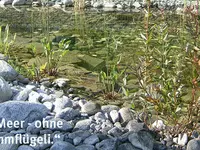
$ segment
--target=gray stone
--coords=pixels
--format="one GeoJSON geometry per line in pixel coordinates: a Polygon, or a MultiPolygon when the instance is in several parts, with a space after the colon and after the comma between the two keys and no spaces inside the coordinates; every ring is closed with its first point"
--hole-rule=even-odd
{"type": "Polygon", "coordinates": [[[34,91],[31,91],[28,97],[28,101],[34,103],[39,103],[39,102],[42,98],[42,96],[38,93],[34,91]]]}
{"type": "MultiPolygon", "coordinates": [[[[26,128],[28,123],[31,123],[35,121],[36,120],[41,120],[47,116],[48,112],[48,110],[44,105],[40,104],[31,103],[25,102],[12,101],[8,101],[0,104],[0,119],[5,118],[6,121],[10,120],[11,121],[24,121],[24,126],[22,127],[26,128]]],[[[4,129],[3,127],[2,129],[4,129]]]]}
{"type": "Polygon", "coordinates": [[[9,58],[7,57],[9,56],[5,56],[5,55],[0,53],[0,60],[3,60],[7,62],[9,58]]]}
{"type": "Polygon", "coordinates": [[[59,118],[63,119],[67,121],[73,120],[74,118],[80,115],[80,112],[79,111],[72,108],[66,107],[68,108],[66,108],[61,111],[57,113],[56,112],[56,117],[59,118]]]}
{"type": "Polygon", "coordinates": [[[6,81],[1,77],[0,78],[0,102],[4,102],[10,100],[11,98],[13,93],[10,87],[6,81]]]}
{"type": "Polygon", "coordinates": [[[106,139],[102,141],[101,142],[96,144],[96,146],[97,150],[116,150],[117,146],[117,143],[115,139],[106,139]]]}
{"type": "Polygon", "coordinates": [[[143,123],[138,123],[137,120],[131,120],[131,122],[130,120],[126,126],[126,129],[130,130],[128,131],[138,132],[144,129],[145,129],[145,124],[143,123]]]}
{"type": "Polygon", "coordinates": [[[72,105],[73,105],[71,100],[67,97],[63,96],[63,98],[56,98],[56,100],[54,104],[55,106],[55,112],[58,112],[67,107],[72,107],[72,105]]]}
{"type": "Polygon", "coordinates": [[[119,114],[117,110],[113,110],[110,112],[110,116],[113,122],[114,123],[119,121],[119,114]]]}
{"type": "Polygon", "coordinates": [[[144,131],[138,131],[140,132],[130,134],[128,137],[129,140],[134,147],[139,148],[145,150],[153,150],[153,140],[154,142],[153,138],[148,132],[144,131]]]}
{"type": "Polygon", "coordinates": [[[95,134],[93,135],[92,135],[86,138],[83,143],[91,145],[93,145],[99,142],[99,139],[97,135],[95,134]]]}
{"type": "Polygon", "coordinates": [[[59,78],[55,80],[54,79],[54,83],[55,83],[61,88],[65,87],[70,80],[65,78],[59,78]]]}
{"type": "Polygon", "coordinates": [[[73,139],[73,144],[76,146],[80,144],[82,140],[82,138],[81,137],[77,137],[73,139]]]}
{"type": "Polygon", "coordinates": [[[76,147],[77,150],[96,150],[94,146],[93,145],[83,144],[81,145],[76,147]]]}
{"type": "Polygon", "coordinates": [[[48,111],[52,111],[54,106],[51,102],[44,102],[43,105],[44,105],[50,110],[48,111]]]}
{"type": "Polygon", "coordinates": [[[200,139],[193,139],[189,141],[187,145],[187,150],[200,150],[200,139]]]}
{"type": "Polygon", "coordinates": [[[77,122],[74,128],[74,130],[78,130],[76,129],[81,130],[88,130],[90,128],[90,124],[93,122],[89,119],[84,119],[86,120],[81,120],[77,122]]]}
{"type": "Polygon", "coordinates": [[[67,136],[71,139],[74,139],[76,137],[80,137],[84,140],[92,134],[88,131],[85,131],[79,130],[77,131],[76,131],[72,133],[71,133],[67,136]]]}
{"type": "Polygon", "coordinates": [[[62,141],[58,141],[56,142],[51,146],[50,150],[76,150],[76,148],[70,143],[62,141]]]}
{"type": "Polygon", "coordinates": [[[101,110],[104,112],[110,113],[112,110],[117,110],[118,112],[119,108],[120,107],[113,105],[103,105],[102,107],[101,105],[101,110]]]}
{"type": "Polygon", "coordinates": [[[120,145],[119,145],[117,149],[118,150],[141,150],[141,149],[136,148],[130,143],[124,143],[120,145]]]}
{"type": "Polygon", "coordinates": [[[128,123],[130,120],[134,119],[132,111],[128,108],[124,107],[125,108],[121,108],[119,111],[120,117],[120,122],[123,123],[128,123]]]}
{"type": "Polygon", "coordinates": [[[22,145],[16,150],[35,150],[33,148],[27,145],[22,145]]]}
{"type": "Polygon", "coordinates": [[[29,94],[33,91],[31,90],[26,88],[24,89],[17,94],[13,97],[13,100],[18,101],[24,101],[28,100],[29,94]]]}
{"type": "MultiPolygon", "coordinates": [[[[7,61],[1,60],[0,61],[0,69],[1,67],[0,72],[0,76],[2,76],[5,80],[9,81],[13,81],[17,78],[18,74],[13,68],[13,67],[6,62],[7,61]]],[[[1,0],[0,3],[4,3],[11,2],[12,4],[12,0],[1,0]]]]}
{"type": "Polygon", "coordinates": [[[118,129],[120,128],[115,127],[113,128],[108,131],[108,134],[113,135],[111,136],[117,137],[121,136],[123,134],[122,130],[118,129]]]}
{"type": "Polygon", "coordinates": [[[94,116],[94,119],[97,121],[101,120],[102,121],[106,120],[107,119],[105,115],[101,112],[97,112],[94,116]]]}
{"type": "Polygon", "coordinates": [[[52,128],[50,127],[51,128],[48,127],[47,129],[51,129],[53,131],[60,131],[67,132],[72,130],[73,128],[73,127],[70,123],[65,120],[58,118],[53,118],[53,119],[46,121],[48,122],[48,126],[50,126],[52,122],[57,122],[55,123],[60,122],[62,122],[62,127],[57,127],[57,126],[52,128]]]}
{"type": "Polygon", "coordinates": [[[88,102],[81,107],[81,112],[83,113],[87,113],[89,115],[93,115],[99,111],[100,111],[100,106],[97,104],[93,102],[88,102]]]}

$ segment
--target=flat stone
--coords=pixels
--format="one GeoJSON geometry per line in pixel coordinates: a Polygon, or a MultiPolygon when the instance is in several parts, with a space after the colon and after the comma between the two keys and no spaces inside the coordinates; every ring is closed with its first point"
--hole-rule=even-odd
{"type": "Polygon", "coordinates": [[[102,107],[101,105],[101,109],[104,113],[106,113],[104,112],[109,113],[113,110],[117,110],[118,112],[119,108],[119,107],[115,105],[103,105],[102,107]]]}

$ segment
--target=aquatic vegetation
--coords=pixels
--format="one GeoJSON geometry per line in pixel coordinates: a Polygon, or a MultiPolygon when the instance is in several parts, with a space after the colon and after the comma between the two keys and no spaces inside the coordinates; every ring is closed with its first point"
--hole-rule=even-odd
{"type": "Polygon", "coordinates": [[[0,26],[0,52],[5,54],[6,56],[10,56],[10,48],[13,44],[16,38],[16,34],[15,33],[13,39],[10,39],[10,36],[9,25],[6,25],[5,30],[4,28],[4,32],[2,26],[0,26]]]}
{"type": "Polygon", "coordinates": [[[66,41],[66,39],[62,39],[59,43],[58,46],[59,44],[59,49],[57,50],[53,49],[53,46],[52,41],[47,41],[47,38],[46,37],[41,40],[41,41],[43,45],[45,57],[46,57],[47,61],[45,65],[46,71],[50,76],[54,76],[56,75],[58,71],[57,68],[58,70],[58,65],[60,61],[63,57],[68,51],[68,49],[67,51],[70,41],[66,41]]]}

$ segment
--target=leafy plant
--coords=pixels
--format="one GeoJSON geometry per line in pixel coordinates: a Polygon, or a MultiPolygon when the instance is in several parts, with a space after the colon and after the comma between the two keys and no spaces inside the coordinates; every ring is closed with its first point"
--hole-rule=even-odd
{"type": "Polygon", "coordinates": [[[56,75],[58,71],[57,68],[58,70],[58,65],[61,60],[63,57],[64,56],[65,56],[68,51],[67,49],[69,45],[69,41],[66,42],[66,39],[61,40],[58,45],[59,45],[59,49],[57,50],[53,49],[52,41],[47,42],[47,38],[43,38],[45,39],[42,39],[42,43],[44,48],[44,53],[47,60],[47,65],[46,63],[47,68],[46,69],[48,74],[51,75],[56,75]]]}
{"type": "Polygon", "coordinates": [[[6,25],[4,33],[2,30],[3,29],[1,25],[0,28],[0,52],[5,54],[6,56],[10,56],[10,48],[13,44],[16,38],[16,34],[14,34],[14,36],[12,40],[11,40],[9,36],[10,34],[9,26],[7,25],[6,25]]]}

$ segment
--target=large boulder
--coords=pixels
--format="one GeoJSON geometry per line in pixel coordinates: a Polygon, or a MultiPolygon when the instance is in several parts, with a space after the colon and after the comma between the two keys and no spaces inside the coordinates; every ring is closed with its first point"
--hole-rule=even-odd
{"type": "MultiPolygon", "coordinates": [[[[7,63],[6,61],[2,60],[0,60],[0,76],[2,76],[5,80],[10,81],[12,81],[16,79],[18,75],[18,73],[14,70],[12,66],[7,63]]],[[[2,2],[1,0],[0,2],[2,2]]]]}
{"type": "Polygon", "coordinates": [[[0,102],[4,102],[11,99],[12,95],[12,91],[10,87],[6,81],[1,77],[0,78],[0,102]]]}
{"type": "MultiPolygon", "coordinates": [[[[23,124],[24,125],[17,128],[26,128],[28,125],[28,123],[31,123],[37,120],[41,120],[47,116],[48,112],[48,110],[44,105],[40,104],[26,102],[16,101],[9,101],[0,104],[0,118],[1,120],[5,119],[5,122],[10,121],[14,122],[17,121],[21,123],[24,122],[23,124]]],[[[2,127],[1,130],[6,131],[10,131],[15,127],[7,128],[6,128],[2,127]]]]}

